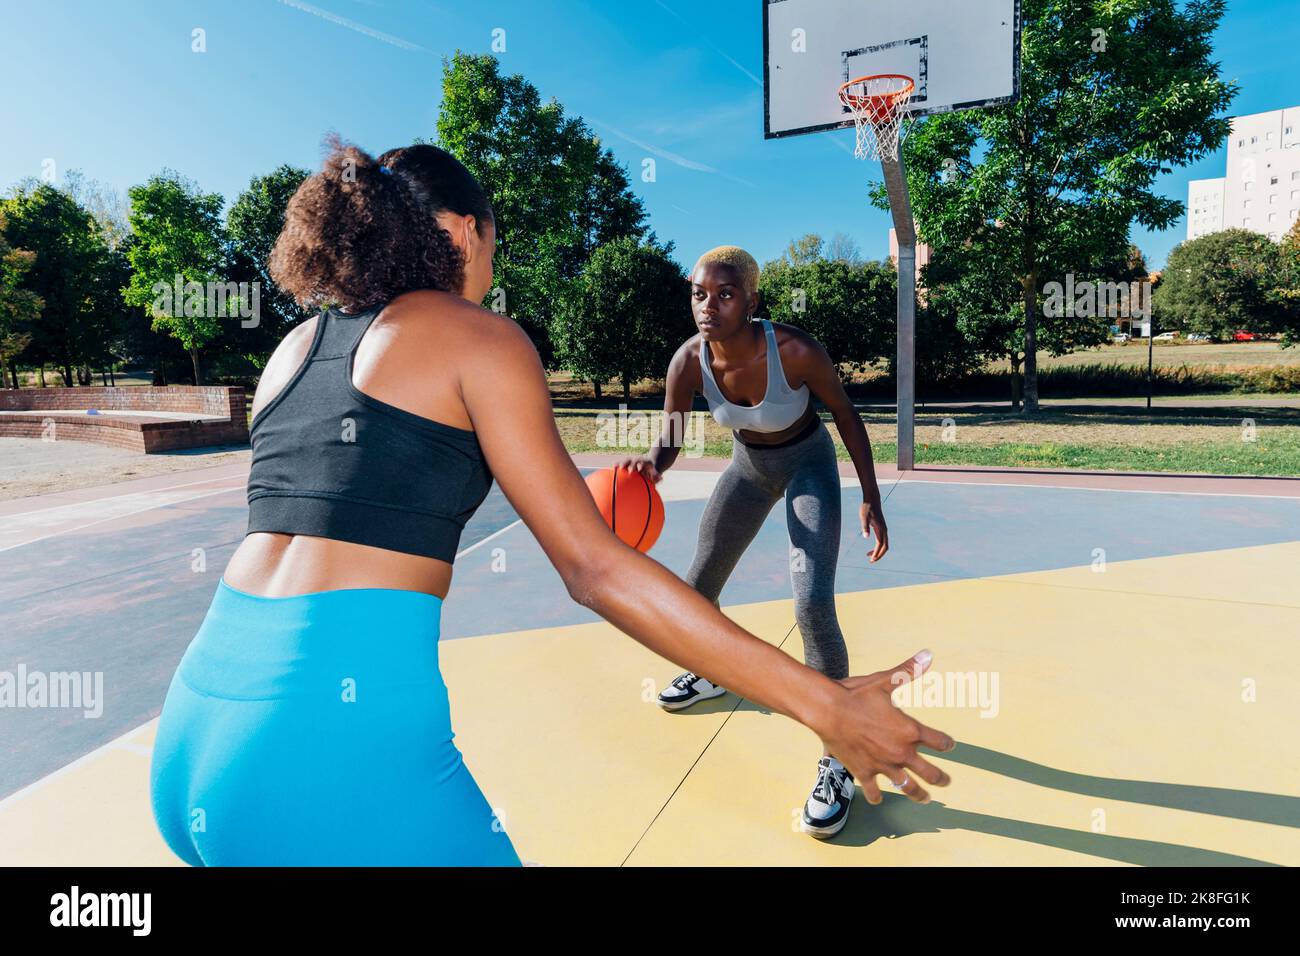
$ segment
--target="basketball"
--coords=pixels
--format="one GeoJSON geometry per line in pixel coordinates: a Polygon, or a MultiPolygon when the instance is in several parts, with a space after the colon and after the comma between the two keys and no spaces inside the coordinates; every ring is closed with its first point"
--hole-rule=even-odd
{"type": "Polygon", "coordinates": [[[605,522],[623,542],[643,553],[649,552],[657,540],[663,528],[665,514],[662,499],[652,483],[638,472],[610,467],[598,470],[587,476],[586,483],[605,522]]]}

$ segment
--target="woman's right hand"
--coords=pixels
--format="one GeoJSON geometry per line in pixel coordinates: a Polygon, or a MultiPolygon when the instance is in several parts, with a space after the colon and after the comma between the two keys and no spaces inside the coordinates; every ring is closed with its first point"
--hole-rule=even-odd
{"type": "Polygon", "coordinates": [[[825,727],[815,728],[829,752],[847,767],[861,787],[869,804],[879,804],[883,799],[875,778],[883,774],[894,786],[906,780],[900,792],[919,803],[928,803],[931,796],[918,784],[918,778],[934,786],[946,786],[951,780],[946,773],[923,758],[917,751],[918,744],[940,752],[952,751],[956,743],[947,734],[921,724],[896,706],[890,697],[894,689],[924,673],[932,661],[930,651],[922,651],[897,667],[869,675],[849,677],[838,682],[844,689],[844,694],[831,712],[825,727]]]}
{"type": "Polygon", "coordinates": [[[649,456],[639,456],[626,458],[615,463],[616,467],[639,472],[653,483],[658,484],[662,479],[663,475],[657,468],[649,456]]]}

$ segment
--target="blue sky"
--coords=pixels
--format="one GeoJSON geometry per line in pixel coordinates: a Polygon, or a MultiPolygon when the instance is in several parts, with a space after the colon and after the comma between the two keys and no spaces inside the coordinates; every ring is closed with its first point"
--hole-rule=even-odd
{"type": "MultiPolygon", "coordinates": [[[[433,134],[440,96],[441,57],[457,49],[488,53],[497,27],[505,31],[504,70],[521,74],[591,126],[627,167],[659,238],[674,240],[683,263],[717,243],[743,244],[761,261],[774,257],[798,234],[847,232],[869,258],[887,254],[887,215],[867,205],[866,183],[879,169],[853,160],[851,131],[767,141],[762,138],[761,27],[759,0],[682,0],[427,2],[420,0],[150,0],[0,0],[0,79],[6,92],[0,190],[40,170],[52,158],[60,177],[72,168],[121,191],[168,166],[232,200],[251,178],[286,162],[314,169],[319,165],[321,138],[331,129],[375,152],[433,134]],[[207,53],[191,53],[191,30],[206,30],[207,53]],[[656,182],[640,180],[644,157],[656,156],[656,182]]],[[[1295,0],[1233,0],[1216,42],[1224,76],[1242,84],[1232,113],[1250,113],[1300,104],[1300,81],[1294,77],[1300,22],[1295,0]]],[[[1160,192],[1185,201],[1187,180],[1222,175],[1225,150],[1159,181],[1160,192]]],[[[1134,233],[1154,268],[1185,235],[1185,222],[1161,234],[1134,233]]]]}

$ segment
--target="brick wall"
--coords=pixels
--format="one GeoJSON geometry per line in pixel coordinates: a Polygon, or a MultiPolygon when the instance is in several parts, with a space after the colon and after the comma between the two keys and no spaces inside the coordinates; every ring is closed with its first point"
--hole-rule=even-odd
{"type": "Polygon", "coordinates": [[[247,395],[242,387],[216,386],[117,387],[94,387],[0,390],[0,410],[31,413],[0,416],[0,436],[39,438],[53,435],[55,440],[91,441],[146,453],[229,444],[247,444],[247,395]],[[220,420],[196,421],[112,416],[112,410],[152,411],[222,416],[220,420]],[[83,410],[92,407],[102,414],[78,418],[49,418],[48,412],[83,410]]]}
{"type": "Polygon", "coordinates": [[[4,389],[0,391],[0,410],[50,410],[95,408],[102,411],[116,410],[186,412],[230,418],[235,403],[243,410],[246,395],[242,387],[216,386],[178,386],[156,387],[149,386],[4,389]]]}

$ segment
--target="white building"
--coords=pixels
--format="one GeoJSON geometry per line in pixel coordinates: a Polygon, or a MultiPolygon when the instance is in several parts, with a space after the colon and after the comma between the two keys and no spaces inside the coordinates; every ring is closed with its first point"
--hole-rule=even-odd
{"type": "Polygon", "coordinates": [[[1189,183],[1189,193],[1187,207],[1188,225],[1187,238],[1192,239],[1223,229],[1225,178],[1193,180],[1189,183]]]}
{"type": "Polygon", "coordinates": [[[1226,175],[1222,179],[1195,180],[1188,184],[1188,239],[1229,228],[1242,228],[1266,234],[1275,241],[1281,238],[1300,217],[1300,106],[1233,118],[1229,140],[1226,175]]]}

